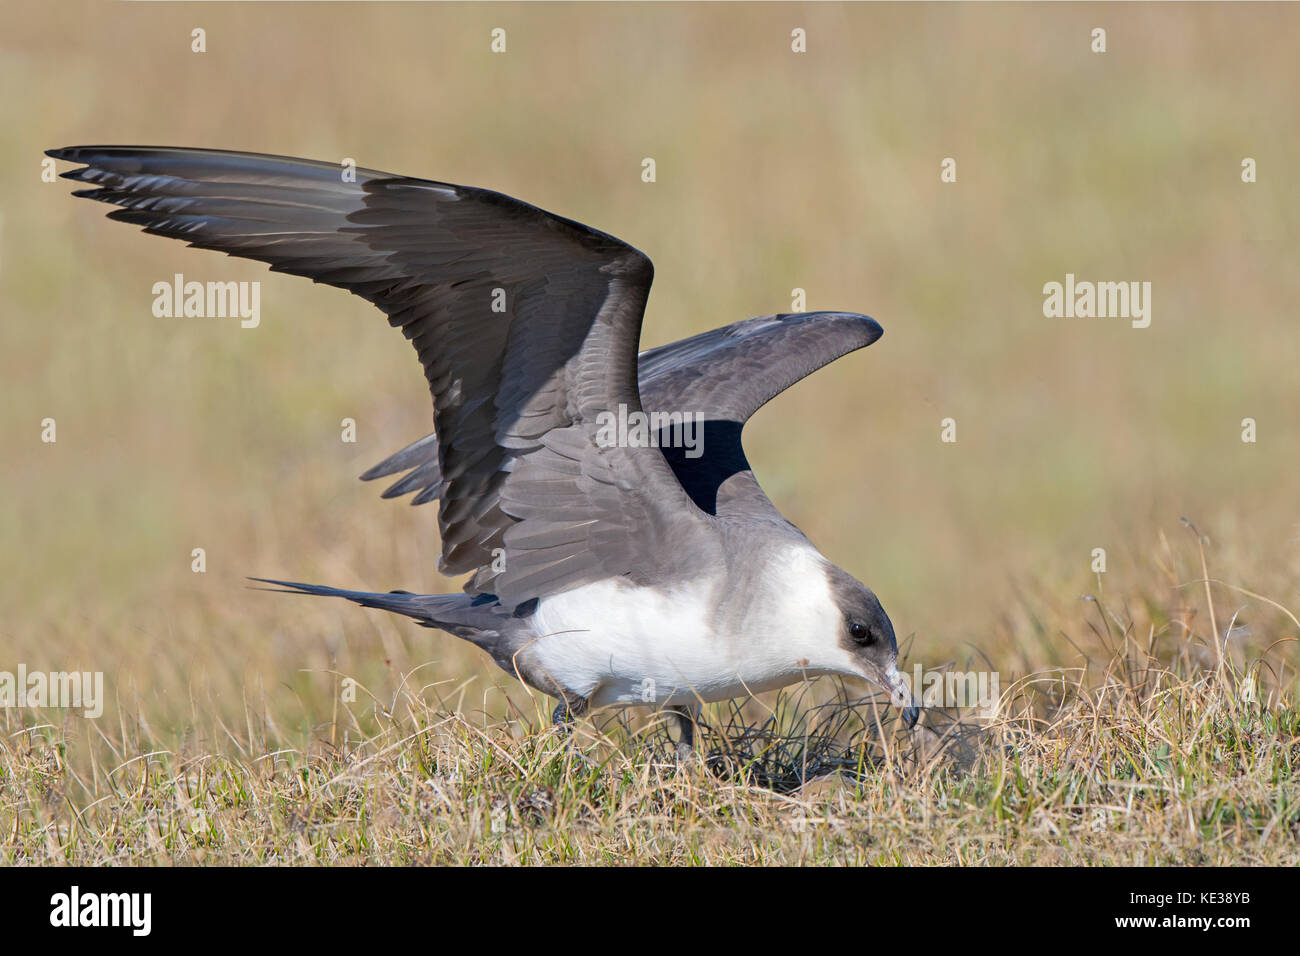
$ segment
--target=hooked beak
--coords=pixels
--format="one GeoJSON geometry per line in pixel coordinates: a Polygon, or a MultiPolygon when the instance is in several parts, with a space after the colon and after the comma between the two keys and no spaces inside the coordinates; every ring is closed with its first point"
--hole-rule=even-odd
{"type": "Polygon", "coordinates": [[[919,717],[919,707],[914,703],[909,706],[904,708],[901,716],[906,727],[910,729],[914,727],[919,717]]]}
{"type": "Polygon", "coordinates": [[[869,679],[878,684],[888,692],[892,704],[900,708],[903,722],[909,730],[914,727],[919,717],[919,708],[906,681],[895,665],[891,664],[887,670],[874,667],[870,668],[874,673],[868,675],[869,679]]]}

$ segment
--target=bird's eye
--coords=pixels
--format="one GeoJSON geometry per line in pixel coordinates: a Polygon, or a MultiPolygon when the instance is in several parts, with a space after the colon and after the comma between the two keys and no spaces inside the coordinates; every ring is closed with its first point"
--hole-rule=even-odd
{"type": "Polygon", "coordinates": [[[855,621],[850,623],[849,628],[851,637],[860,644],[867,644],[871,642],[870,635],[867,626],[860,622],[855,621]]]}

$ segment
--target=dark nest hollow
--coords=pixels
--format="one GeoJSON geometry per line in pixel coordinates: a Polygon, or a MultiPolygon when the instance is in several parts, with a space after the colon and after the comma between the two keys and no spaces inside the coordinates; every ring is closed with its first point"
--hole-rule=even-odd
{"type": "MultiPolygon", "coordinates": [[[[867,781],[879,773],[888,749],[898,767],[908,769],[941,755],[956,759],[957,766],[967,763],[982,733],[978,725],[962,721],[954,709],[925,708],[915,729],[904,728],[898,712],[881,693],[855,697],[842,682],[834,682],[836,697],[824,701],[826,684],[818,681],[800,685],[797,690],[779,692],[767,707],[754,700],[735,700],[705,708],[695,728],[695,752],[709,772],[720,778],[788,794],[813,781],[834,776],[851,783],[867,781]]],[[[631,710],[616,713],[604,731],[624,738],[645,759],[670,764],[679,760],[677,719],[665,712],[640,718],[631,710]]]]}

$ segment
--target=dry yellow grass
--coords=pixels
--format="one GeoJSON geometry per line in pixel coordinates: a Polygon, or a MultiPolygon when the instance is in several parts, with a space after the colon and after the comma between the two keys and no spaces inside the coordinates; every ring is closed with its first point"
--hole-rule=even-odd
{"type": "MultiPolygon", "coordinates": [[[[271,695],[244,699],[239,721],[223,722],[221,701],[196,691],[184,733],[153,726],[138,705],[118,708],[116,723],[52,717],[53,722],[8,719],[0,746],[0,859],[7,863],[332,864],[608,863],[723,864],[1300,864],[1300,713],[1295,704],[1296,674],[1279,647],[1238,640],[1220,662],[1195,601],[1163,608],[1139,592],[1117,607],[1091,597],[1073,610],[1028,604],[1009,638],[1026,643],[1044,613],[1062,621],[1075,663],[1012,677],[995,709],[976,715],[929,709],[915,732],[899,728],[889,708],[870,700],[849,705],[827,681],[736,707],[710,706],[695,755],[677,756],[662,722],[602,718],[584,724],[571,742],[546,727],[544,705],[498,720],[449,710],[437,686],[424,686],[418,672],[398,674],[304,729],[282,727],[271,695]]],[[[1292,613],[1263,600],[1258,617],[1265,633],[1300,633],[1292,613]]]]}
{"type": "MultiPolygon", "coordinates": [[[[0,859],[20,861],[448,860],[1030,862],[1295,861],[1296,629],[1300,526],[1295,512],[1300,204],[1286,163],[1300,152],[1293,46],[1300,10],[1289,6],[1061,5],[225,5],[77,3],[15,7],[0,38],[0,303],[4,500],[0,507],[0,668],[104,670],[110,705],[98,722],[59,712],[0,710],[0,859]],[[625,237],[656,261],[646,346],[789,305],[793,287],[808,289],[809,307],[868,311],[887,328],[881,343],[812,377],[758,416],[745,437],[758,476],[775,501],[829,556],[878,591],[911,655],[928,668],[986,658],[1014,691],[945,758],[913,760],[917,737],[892,741],[885,765],[858,779],[783,792],[743,767],[724,775],[661,766],[655,743],[616,727],[591,743],[597,764],[576,763],[540,720],[545,708],[468,646],[373,612],[245,590],[251,573],[378,589],[437,590],[435,512],[382,501],[351,477],[426,430],[428,397],[409,347],[363,302],[243,263],[136,234],[40,178],[41,149],[81,142],[175,143],[306,155],[497,188],[625,237]],[[263,282],[263,326],[153,319],[149,288],[171,274],[263,282]],[[1066,274],[1153,281],[1153,326],[1043,318],[1041,286],[1066,274]],[[1210,637],[1231,624],[1230,672],[1264,661],[1254,705],[1219,675],[1210,637]],[[339,703],[340,674],[368,689],[355,706],[339,703]],[[1109,30],[1110,53],[1087,51],[1098,17],[1109,30]],[[507,27],[511,52],[492,57],[487,31],[507,27]],[[808,29],[809,53],[788,53],[791,27],[808,29]],[[942,157],[958,158],[958,184],[938,182],[942,157]],[[1208,535],[1206,575],[1186,514],[1208,535]],[[194,25],[208,29],[209,53],[188,52],[194,25]],[[938,442],[942,417],[958,419],[957,444],[938,442]],[[1245,155],[1259,159],[1259,183],[1239,182],[1245,155]],[[338,441],[341,418],[358,420],[358,444],[338,441]],[[658,183],[640,183],[642,157],[658,159],[658,183]],[[1259,442],[1240,442],[1242,418],[1259,420],[1259,442]],[[58,444],[39,442],[43,418],[58,420],[58,444]],[[1109,572],[1089,572],[1094,547],[1107,549],[1109,572]],[[207,573],[190,572],[192,548],[207,549],[207,573]]],[[[883,759],[874,730],[841,736],[883,759]]],[[[747,707],[744,720],[762,721],[771,699],[747,707]]]]}

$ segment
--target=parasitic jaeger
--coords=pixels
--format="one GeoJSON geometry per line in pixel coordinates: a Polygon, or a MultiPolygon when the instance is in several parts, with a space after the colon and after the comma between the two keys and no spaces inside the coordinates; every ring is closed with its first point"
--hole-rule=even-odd
{"type": "Polygon", "coordinates": [[[766,315],[739,322],[637,354],[641,323],[654,272],[648,257],[617,238],[496,192],[374,171],[269,155],[181,148],[71,147],[47,152],[81,166],[61,175],[86,185],[74,194],[119,206],[109,216],[201,248],[267,262],[271,269],[345,289],[375,304],[415,347],[433,397],[435,430],[361,476],[368,479],[406,472],[384,497],[416,492],[415,504],[438,500],[442,574],[471,574],[462,594],[374,593],[258,578],[291,591],[334,596],[398,613],[471,642],[530,686],[557,699],[556,723],[608,705],[656,705],[674,710],[689,745],[695,707],[829,673],[867,679],[883,688],[912,727],[919,712],[898,666],[893,624],[872,591],[822,556],[761,492],[743,452],[740,432],[755,410],[818,368],[879,338],[883,329],[869,316],[839,312],[766,315]],[[655,431],[608,428],[614,414],[659,426],[655,431]],[[694,424],[702,430],[689,448],[679,439],[694,424]]]}

